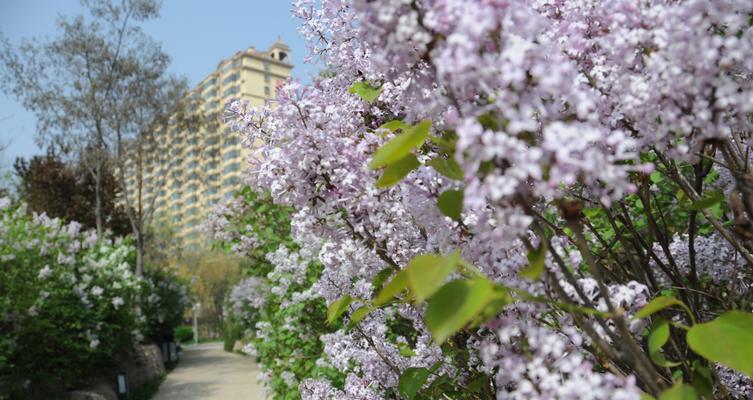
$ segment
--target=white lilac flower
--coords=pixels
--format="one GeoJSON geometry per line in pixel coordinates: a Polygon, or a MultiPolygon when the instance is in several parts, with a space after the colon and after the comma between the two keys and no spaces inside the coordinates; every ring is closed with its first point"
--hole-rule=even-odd
{"type": "Polygon", "coordinates": [[[124,302],[123,298],[119,297],[114,297],[111,302],[112,302],[112,305],[117,309],[124,304],[124,302]]]}
{"type": "Polygon", "coordinates": [[[45,265],[39,272],[38,274],[38,278],[40,279],[44,279],[51,275],[52,274],[52,270],[49,265],[45,265]]]}

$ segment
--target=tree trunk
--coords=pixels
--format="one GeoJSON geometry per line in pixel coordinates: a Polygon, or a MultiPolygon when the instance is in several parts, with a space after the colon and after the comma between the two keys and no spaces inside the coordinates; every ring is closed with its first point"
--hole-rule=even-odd
{"type": "Polygon", "coordinates": [[[143,236],[141,231],[136,231],[135,233],[137,254],[136,255],[136,269],[135,274],[140,277],[143,273],[144,251],[144,243],[143,236]]]}
{"type": "Polygon", "coordinates": [[[102,238],[104,234],[103,207],[102,190],[102,163],[100,159],[96,164],[94,177],[95,185],[95,215],[97,234],[99,238],[102,238]]]}

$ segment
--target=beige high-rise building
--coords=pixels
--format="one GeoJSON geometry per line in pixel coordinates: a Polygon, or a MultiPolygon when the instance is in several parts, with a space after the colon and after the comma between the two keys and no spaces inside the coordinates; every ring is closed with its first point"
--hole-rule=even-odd
{"type": "MultiPolygon", "coordinates": [[[[289,77],[292,69],[290,48],[279,39],[267,51],[260,51],[252,47],[239,52],[219,63],[217,69],[200,82],[191,92],[190,97],[195,105],[190,112],[202,116],[203,122],[199,128],[182,130],[172,125],[167,131],[157,132],[156,141],[146,153],[142,183],[142,203],[147,210],[153,203],[151,223],[153,228],[169,229],[187,251],[195,251],[208,247],[207,237],[202,228],[210,211],[225,198],[231,195],[242,187],[241,177],[249,151],[240,145],[240,139],[229,131],[221,120],[225,104],[232,99],[248,100],[250,104],[260,106],[275,99],[275,86],[289,77]]],[[[131,198],[135,198],[136,176],[131,171],[127,183],[131,198]]]]}

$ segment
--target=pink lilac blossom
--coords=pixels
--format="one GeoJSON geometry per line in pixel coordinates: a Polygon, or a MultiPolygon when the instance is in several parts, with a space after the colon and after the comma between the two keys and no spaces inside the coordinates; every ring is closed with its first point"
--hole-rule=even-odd
{"type": "MultiPolygon", "coordinates": [[[[708,139],[731,139],[733,132],[750,131],[753,106],[753,32],[748,21],[753,5],[741,0],[669,2],[529,0],[434,1],[297,0],[293,8],[309,46],[310,56],[331,70],[306,87],[294,79],[279,88],[276,106],[254,109],[237,101],[227,107],[227,120],[256,156],[249,159],[249,182],[258,189],[271,191],[274,201],[297,208],[291,231],[302,252],[324,264],[323,273],[308,295],[324,297],[329,303],[345,295],[370,299],[374,277],[387,266],[403,266],[415,255],[428,252],[445,253],[459,248],[464,258],[496,282],[541,294],[552,290],[547,285],[519,279],[518,272],[528,263],[522,238],[531,238],[531,203],[543,210],[578,186],[607,207],[636,189],[629,176],[650,173],[654,166],[640,162],[639,154],[654,148],[690,161],[708,139]],[[382,190],[374,187],[380,173],[367,169],[375,150],[394,134],[375,128],[395,118],[412,124],[424,119],[432,121],[432,135],[452,130],[458,137],[454,158],[465,172],[462,183],[452,182],[424,165],[406,176],[397,186],[382,190]],[[439,192],[464,187],[463,225],[444,218],[434,205],[439,192]],[[376,102],[368,103],[347,91],[354,81],[366,81],[382,88],[376,102]]],[[[470,344],[478,363],[497,378],[499,398],[552,398],[635,399],[640,393],[632,376],[621,377],[601,370],[581,347],[585,337],[574,328],[566,335],[539,323],[546,309],[521,304],[514,309],[515,318],[500,318],[494,333],[470,344]]],[[[322,337],[331,364],[349,373],[344,390],[322,381],[306,380],[299,387],[304,398],[379,398],[396,386],[399,372],[410,366],[427,366],[443,357],[422,326],[423,309],[404,306],[374,311],[359,324],[361,332],[339,332],[322,337]],[[422,339],[414,357],[403,357],[385,335],[391,313],[409,314],[422,339]]],[[[647,287],[634,281],[608,286],[613,301],[631,315],[652,296],[647,287]]],[[[736,264],[733,250],[704,258],[704,271],[722,279],[736,264]]],[[[576,282],[600,310],[607,310],[592,278],[576,282]]],[[[270,261],[292,274],[302,263],[289,260],[290,254],[272,254],[270,261]]],[[[567,262],[578,268],[582,260],[565,240],[554,247],[568,252],[567,262]]],[[[712,236],[695,239],[705,248],[727,248],[712,236]]],[[[575,302],[583,301],[564,279],[560,284],[575,302]]],[[[422,164],[439,153],[430,147],[419,157],[422,164]]],[[[214,226],[217,235],[225,235],[222,218],[214,226]]],[[[671,250],[681,256],[682,237],[671,250]]],[[[278,290],[284,291],[289,282],[279,278],[278,290]]],[[[643,326],[632,325],[634,334],[643,326]]]]}

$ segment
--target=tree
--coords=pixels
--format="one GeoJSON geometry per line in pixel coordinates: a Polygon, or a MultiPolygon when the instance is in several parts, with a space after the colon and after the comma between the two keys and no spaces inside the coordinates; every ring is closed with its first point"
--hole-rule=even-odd
{"type": "MultiPolygon", "coordinates": [[[[95,184],[92,176],[81,163],[70,165],[65,163],[51,151],[43,156],[35,156],[28,160],[17,158],[14,164],[14,170],[19,179],[18,184],[18,195],[27,205],[30,212],[45,213],[52,218],[60,218],[68,222],[76,221],[88,229],[96,229],[96,222],[94,198],[95,184]]],[[[117,237],[131,233],[124,207],[115,203],[119,193],[119,187],[113,173],[112,168],[107,164],[102,176],[102,205],[105,228],[109,228],[117,237]]]]}
{"type": "MultiPolygon", "coordinates": [[[[5,40],[0,53],[0,82],[3,88],[20,99],[25,107],[36,113],[40,134],[37,141],[56,148],[66,155],[78,155],[94,179],[95,216],[98,233],[104,229],[104,173],[108,160],[112,160],[121,180],[125,178],[125,167],[129,149],[141,149],[152,129],[165,124],[184,102],[186,83],[168,75],[166,70],[170,59],[157,43],[143,33],[139,23],[159,16],[159,3],[155,0],[82,0],[82,4],[89,10],[91,17],[62,18],[58,21],[59,35],[51,40],[26,40],[17,50],[5,40]]],[[[136,271],[139,275],[143,268],[144,230],[146,209],[139,194],[133,199],[126,190],[124,198],[138,252],[136,271]]]]}

